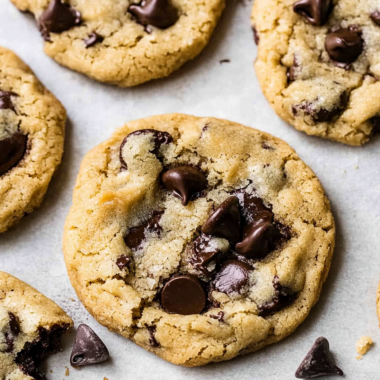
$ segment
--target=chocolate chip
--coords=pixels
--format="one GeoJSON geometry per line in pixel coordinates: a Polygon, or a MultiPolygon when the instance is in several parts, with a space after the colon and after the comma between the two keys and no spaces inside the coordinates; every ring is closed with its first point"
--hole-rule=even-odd
{"type": "Polygon", "coordinates": [[[292,82],[296,80],[296,69],[300,67],[300,65],[298,61],[296,56],[294,56],[293,63],[293,65],[288,69],[287,76],[288,82],[292,82]]]}
{"type": "Polygon", "coordinates": [[[159,211],[154,211],[152,216],[145,222],[141,225],[137,227],[131,228],[128,234],[124,239],[127,246],[133,250],[137,250],[141,248],[142,244],[145,239],[145,233],[148,232],[152,233],[155,232],[159,235],[162,230],[161,226],[159,224],[163,212],[159,211]]]}
{"type": "Polygon", "coordinates": [[[125,255],[122,255],[117,259],[116,264],[119,268],[121,270],[125,270],[123,269],[127,268],[130,263],[131,259],[125,255]]]}
{"type": "Polygon", "coordinates": [[[12,97],[18,97],[18,95],[17,94],[13,92],[3,91],[0,90],[0,110],[3,109],[3,110],[8,109],[12,110],[12,111],[16,112],[12,101],[12,97]]]}
{"type": "Polygon", "coordinates": [[[79,366],[83,366],[100,363],[106,361],[109,357],[109,353],[107,348],[102,341],[94,331],[88,326],[84,324],[78,326],[75,343],[71,354],[70,361],[71,365],[76,367],[79,366]]]}
{"type": "Polygon", "coordinates": [[[255,44],[258,45],[260,41],[260,38],[256,28],[253,26],[252,28],[254,39],[255,44]]]}
{"type": "Polygon", "coordinates": [[[15,362],[23,373],[37,380],[45,380],[46,378],[44,374],[39,370],[38,366],[44,358],[52,354],[62,351],[61,342],[60,337],[69,329],[70,325],[64,324],[54,325],[48,329],[42,328],[43,327],[38,328],[38,336],[31,342],[26,342],[22,350],[18,352],[15,358],[15,362]]]}
{"type": "Polygon", "coordinates": [[[370,14],[370,17],[373,22],[377,25],[380,26],[380,11],[374,11],[374,12],[370,14]]]}
{"type": "Polygon", "coordinates": [[[20,327],[19,320],[13,313],[9,312],[8,311],[9,321],[9,327],[14,337],[18,336],[21,330],[20,327]]]}
{"type": "Polygon", "coordinates": [[[243,239],[240,243],[236,244],[235,249],[238,253],[250,259],[260,259],[266,256],[269,252],[275,248],[277,242],[281,237],[279,232],[274,225],[270,222],[263,220],[259,220],[258,222],[254,222],[250,224],[245,226],[243,232],[243,239]]]}
{"type": "Polygon", "coordinates": [[[224,313],[225,312],[221,311],[216,314],[218,315],[210,315],[210,318],[218,320],[220,322],[224,322],[224,313]]]}
{"type": "Polygon", "coordinates": [[[95,31],[91,33],[90,33],[87,38],[83,40],[85,44],[86,48],[92,47],[93,46],[98,43],[101,43],[104,39],[104,37],[103,37],[96,32],[95,31]]]}
{"type": "Polygon", "coordinates": [[[241,222],[241,218],[239,208],[239,199],[235,196],[230,196],[220,205],[206,221],[202,228],[203,233],[217,237],[226,239],[232,243],[238,242],[240,237],[241,222]]]}
{"type": "Polygon", "coordinates": [[[344,375],[342,370],[336,366],[331,355],[329,347],[329,343],[327,339],[323,337],[319,337],[314,344],[306,356],[297,370],[295,374],[295,378],[306,379],[310,379],[325,376],[337,375],[342,376],[344,375]]]}
{"type": "Polygon", "coordinates": [[[163,29],[165,29],[175,24],[179,18],[178,12],[176,8],[172,5],[171,0],[143,0],[139,5],[135,4],[130,5],[128,9],[129,12],[137,18],[137,22],[145,26],[150,25],[163,29]]]}
{"type": "Polygon", "coordinates": [[[202,312],[206,304],[206,294],[198,278],[192,275],[181,275],[172,278],[167,282],[162,291],[161,296],[161,303],[163,308],[166,312],[184,315],[199,314],[202,312]]]}
{"type": "Polygon", "coordinates": [[[302,104],[292,106],[293,115],[297,116],[300,112],[311,116],[314,122],[328,122],[332,120],[341,113],[343,109],[347,106],[349,99],[348,95],[344,90],[340,97],[340,103],[338,104],[330,110],[322,107],[320,108],[316,108],[315,102],[306,102],[302,104]]]}
{"type": "Polygon", "coordinates": [[[159,343],[156,339],[155,334],[156,330],[156,326],[152,325],[154,326],[145,325],[148,331],[150,336],[149,341],[149,342],[151,346],[156,348],[161,346],[160,345],[159,343]]]}
{"type": "Polygon", "coordinates": [[[247,264],[236,260],[227,260],[221,267],[219,271],[216,275],[215,279],[212,285],[214,289],[220,292],[228,294],[235,293],[241,293],[244,289],[244,287],[248,284],[250,271],[254,270],[247,264]]]}
{"type": "Polygon", "coordinates": [[[288,305],[295,300],[297,294],[293,292],[288,288],[280,284],[278,276],[274,276],[273,282],[273,286],[275,291],[275,295],[271,301],[261,305],[259,305],[260,313],[261,316],[266,316],[271,314],[282,309],[288,305]]]}
{"type": "Polygon", "coordinates": [[[174,195],[181,200],[183,205],[186,206],[190,201],[195,199],[199,193],[207,188],[208,184],[206,177],[200,169],[190,166],[181,166],[169,170],[162,174],[162,180],[163,184],[167,190],[172,191],[174,195]]]}
{"type": "Polygon", "coordinates": [[[208,266],[211,262],[216,260],[221,253],[219,249],[214,247],[210,245],[211,238],[209,236],[202,234],[193,242],[191,249],[192,253],[189,260],[190,264],[197,270],[201,271],[204,275],[209,275],[212,271],[209,270],[208,266]]]}
{"type": "Polygon", "coordinates": [[[17,132],[10,137],[0,141],[0,176],[4,174],[16,165],[23,157],[26,151],[27,145],[27,136],[18,132],[17,132]]]}
{"type": "Polygon", "coordinates": [[[48,7],[42,14],[39,18],[38,21],[39,30],[46,41],[50,41],[50,33],[60,33],[66,31],[75,26],[79,25],[81,22],[81,16],[80,12],[76,10],[68,4],[62,2],[62,0],[51,0],[51,1],[48,7]]]}
{"type": "Polygon", "coordinates": [[[294,3],[293,8],[294,12],[301,15],[303,17],[313,25],[318,26],[322,26],[327,22],[329,14],[331,13],[332,7],[332,0],[301,0],[294,3]]]}
{"type": "Polygon", "coordinates": [[[123,149],[129,138],[133,136],[152,134],[154,141],[154,149],[150,152],[158,156],[161,145],[166,144],[173,142],[173,138],[169,133],[151,129],[145,129],[139,130],[133,132],[126,136],[121,144],[120,149],[120,153],[119,158],[120,156],[121,165],[123,169],[127,169],[127,165],[123,158],[123,149]]]}
{"type": "Polygon", "coordinates": [[[361,33],[352,27],[348,28],[343,28],[333,32],[331,32],[326,36],[325,47],[331,59],[335,61],[340,63],[344,63],[348,64],[353,62],[359,57],[363,50],[363,41],[361,37],[361,33]]]}

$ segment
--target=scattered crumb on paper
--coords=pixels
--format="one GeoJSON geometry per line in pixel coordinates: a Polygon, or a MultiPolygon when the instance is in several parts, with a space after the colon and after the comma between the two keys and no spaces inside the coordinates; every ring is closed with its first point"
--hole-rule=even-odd
{"type": "Polygon", "coordinates": [[[69,376],[69,369],[67,366],[66,369],[65,376],[69,376]]]}
{"type": "Polygon", "coordinates": [[[358,354],[363,355],[369,350],[373,343],[371,337],[367,336],[363,336],[357,341],[356,346],[356,350],[358,354]]]}

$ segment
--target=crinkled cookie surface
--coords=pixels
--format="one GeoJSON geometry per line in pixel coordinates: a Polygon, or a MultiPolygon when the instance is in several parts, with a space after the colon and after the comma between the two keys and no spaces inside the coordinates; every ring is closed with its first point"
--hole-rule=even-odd
{"type": "Polygon", "coordinates": [[[41,204],[52,176],[61,161],[64,143],[64,134],[66,119],[66,113],[63,107],[55,97],[39,82],[30,69],[10,50],[0,47],[0,232],[4,232],[25,215],[30,213],[41,204]]]}
{"type": "Polygon", "coordinates": [[[380,46],[380,5],[374,0],[299,0],[255,0],[252,15],[252,22],[258,44],[258,54],[255,66],[259,82],[266,97],[279,116],[299,130],[307,133],[351,145],[361,145],[367,142],[379,124],[380,108],[380,46]]]}
{"type": "Polygon", "coordinates": [[[37,25],[46,41],[45,50],[47,54],[61,64],[98,80],[124,87],[134,86],[153,79],[165,77],[199,54],[207,44],[225,6],[225,0],[147,0],[143,1],[121,0],[72,0],[63,2],[59,0],[11,0],[21,11],[29,11],[35,15],[37,25]]]}
{"type": "Polygon", "coordinates": [[[265,133],[226,120],[170,114],[133,121],[116,131],[112,137],[88,153],[83,160],[73,196],[73,204],[65,225],[64,254],[70,279],[82,302],[100,323],[172,363],[188,366],[199,366],[214,361],[223,361],[279,341],[291,333],[306,317],[318,298],[329,269],[335,241],[335,226],[329,203],[317,178],[286,143],[265,133]]]}
{"type": "Polygon", "coordinates": [[[49,355],[61,351],[60,338],[69,328],[73,326],[73,322],[59,306],[28,285],[4,272],[0,272],[0,379],[21,380],[46,379],[38,367],[41,361],[49,355]]]}

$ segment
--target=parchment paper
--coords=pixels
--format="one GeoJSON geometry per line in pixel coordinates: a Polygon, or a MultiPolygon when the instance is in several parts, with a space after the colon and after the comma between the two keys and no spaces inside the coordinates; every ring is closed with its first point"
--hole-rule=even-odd
{"type": "Polygon", "coordinates": [[[29,64],[43,83],[57,96],[67,109],[69,118],[63,163],[54,177],[42,207],[8,232],[0,236],[0,268],[32,285],[62,306],[75,321],[76,325],[83,322],[91,326],[108,346],[112,358],[109,362],[76,370],[70,367],[69,358],[75,333],[71,333],[64,341],[64,351],[48,360],[46,367],[48,380],[99,380],[150,379],[154,380],[233,379],[245,380],[282,379],[294,379],[294,372],[317,337],[324,336],[328,338],[337,363],[344,370],[347,379],[380,379],[380,339],[375,303],[380,264],[379,252],[380,192],[379,137],[363,148],[354,148],[306,136],[287,125],[277,117],[265,99],[258,85],[252,64],[256,54],[250,23],[251,1],[230,0],[210,43],[201,56],[167,79],[156,81],[131,89],[120,89],[98,83],[58,65],[43,53],[43,43],[32,16],[20,13],[8,0],[0,0],[0,45],[10,48],[29,64]],[[228,119],[266,131],[287,141],[311,167],[320,179],[331,201],[337,224],[337,243],[331,270],[320,300],[307,319],[296,332],[282,342],[255,353],[226,362],[192,369],[178,367],[168,363],[99,325],[87,312],[78,300],[67,276],[61,248],[64,222],[71,203],[72,192],[81,160],[86,152],[110,136],[114,130],[129,120],[169,112],[180,112],[203,116],[214,116],[228,119]],[[376,344],[360,362],[356,360],[355,342],[362,335],[370,335],[376,344]],[[66,376],[66,366],[70,368],[70,375],[66,376]],[[230,63],[219,63],[228,58],[230,63]]]}

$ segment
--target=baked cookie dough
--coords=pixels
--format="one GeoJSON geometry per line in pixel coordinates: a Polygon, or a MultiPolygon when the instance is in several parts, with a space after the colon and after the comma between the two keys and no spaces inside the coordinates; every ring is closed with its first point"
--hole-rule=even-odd
{"type": "Polygon", "coordinates": [[[38,365],[49,355],[61,351],[60,337],[73,326],[73,322],[60,307],[27,284],[4,272],[0,272],[0,379],[11,380],[41,380],[46,379],[44,374],[40,372],[38,365]]]}
{"type": "Polygon", "coordinates": [[[199,366],[214,361],[223,361],[279,341],[291,333],[306,317],[318,298],[329,269],[335,241],[335,226],[329,203],[316,176],[286,143],[266,133],[225,120],[170,114],[133,121],[116,131],[112,137],[88,153],[83,160],[74,193],[73,204],[66,222],[64,237],[64,254],[71,282],[84,305],[100,323],[168,361],[185,366],[199,366]]]}
{"type": "Polygon", "coordinates": [[[0,187],[0,233],[5,231],[25,215],[30,213],[41,204],[52,176],[60,162],[63,151],[66,116],[65,110],[59,102],[38,80],[28,66],[23,63],[12,51],[0,47],[0,187]]]}
{"type": "Polygon", "coordinates": [[[297,129],[309,134],[351,145],[362,145],[370,139],[371,135],[380,125],[380,44],[380,6],[375,1],[369,0],[358,1],[350,0],[255,0],[252,15],[252,23],[258,45],[258,54],[255,66],[259,82],[266,97],[278,115],[297,129]]]}
{"type": "Polygon", "coordinates": [[[153,79],[165,77],[181,67],[184,63],[196,57],[207,44],[225,5],[225,0],[192,1],[184,0],[67,0],[11,0],[20,10],[32,12],[36,18],[38,26],[45,40],[45,52],[59,63],[100,81],[124,87],[134,86],[153,79]]]}

